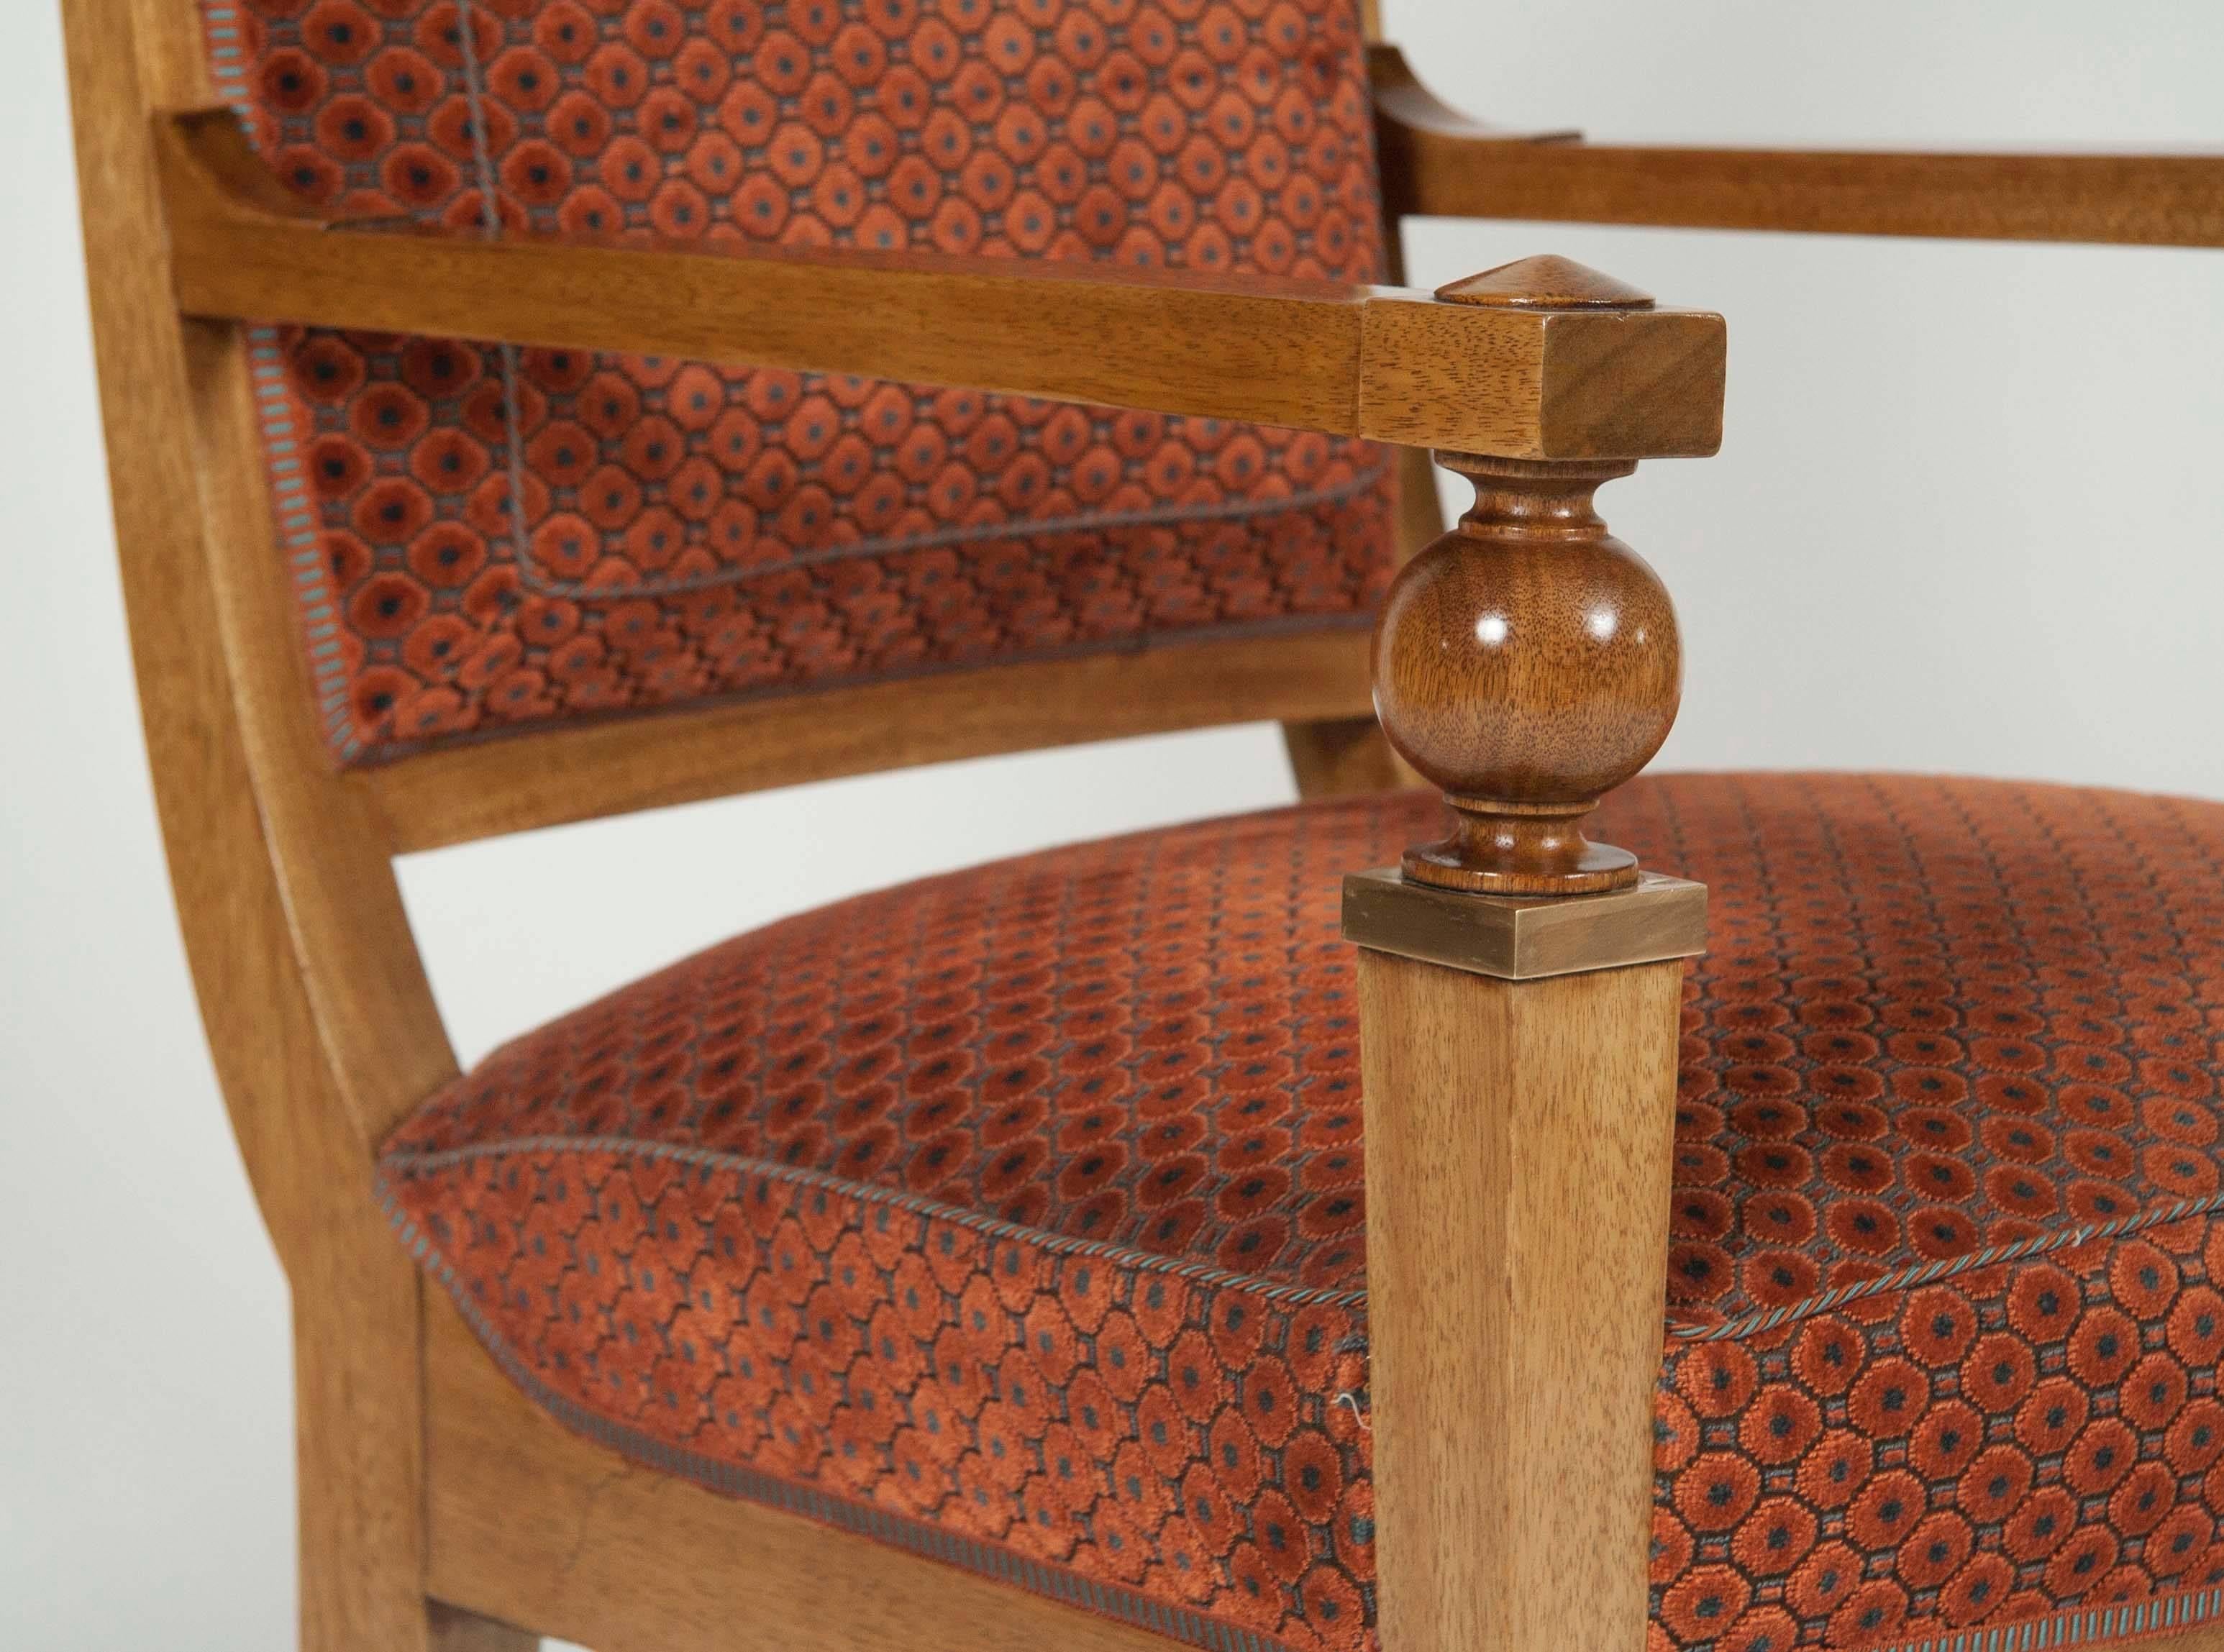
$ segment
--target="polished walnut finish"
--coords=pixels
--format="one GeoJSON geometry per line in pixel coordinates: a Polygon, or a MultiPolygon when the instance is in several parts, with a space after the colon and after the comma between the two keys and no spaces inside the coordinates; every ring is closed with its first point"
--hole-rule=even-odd
{"type": "MultiPolygon", "coordinates": [[[[1401,571],[1383,608],[1373,655],[1376,709],[1393,747],[1423,778],[1443,790],[1453,817],[1450,835],[1406,854],[1406,876],[1444,888],[1508,895],[1570,895],[1630,887],[1639,876],[1633,855],[1585,840],[1579,823],[1603,793],[1638,773],[1666,738],[1681,698],[1681,652],[1672,604],[1652,570],[1607,531],[1590,504],[1596,486],[1634,469],[1633,462],[1547,463],[1470,453],[1438,453],[1439,462],[1467,476],[1477,489],[1475,507],[1401,571]]],[[[1526,259],[1440,288],[1439,297],[1460,306],[1592,315],[1610,322],[1641,323],[1652,311],[1651,297],[1568,260],[1526,259]]],[[[1686,381],[1621,386],[1629,398],[1692,394],[1686,381]]]]}
{"type": "Polygon", "coordinates": [[[1396,47],[1380,43],[1369,48],[1379,150],[1388,210],[1399,215],[1803,232],[2212,247],[2224,246],[2224,154],[1943,153],[1586,144],[1575,131],[1504,132],[1451,109],[1426,90],[1396,47]]]}
{"type": "Polygon", "coordinates": [[[1395,749],[1427,780],[1443,789],[1454,816],[1449,837],[1407,853],[1406,875],[1449,888],[1508,894],[1570,894],[1627,887],[1638,875],[1633,855],[1585,840],[1579,823],[1605,792],[1636,774],[1665,741],[1680,701],[1682,658],[1669,595],[1647,565],[1607,531],[1591,508],[1592,489],[1633,465],[1548,466],[1464,456],[1440,457],[1476,483],[1477,503],[1451,532],[1401,571],[1383,608],[1374,663],[1377,712],[1395,749]]]}
{"type": "Polygon", "coordinates": [[[1527,258],[1444,284],[1436,288],[1436,298],[1451,303],[1523,309],[1652,311],[1657,307],[1652,296],[1621,280],[1562,256],[1546,255],[1527,258]]]}

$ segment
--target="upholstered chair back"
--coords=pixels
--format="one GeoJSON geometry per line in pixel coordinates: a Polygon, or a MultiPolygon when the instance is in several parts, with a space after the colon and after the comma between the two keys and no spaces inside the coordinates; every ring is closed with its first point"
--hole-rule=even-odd
{"type": "MultiPolygon", "coordinates": [[[[261,415],[281,539],[331,749],[349,765],[549,722],[1219,635],[1365,625],[1391,571],[1391,476],[1381,449],[1318,435],[925,387],[663,359],[272,326],[256,331],[261,415]]],[[[1107,261],[1141,268],[1374,281],[1385,263],[1360,30],[1353,0],[207,0],[203,15],[218,84],[291,186],[335,209],[406,217],[456,235],[558,236],[1107,261]]]]}

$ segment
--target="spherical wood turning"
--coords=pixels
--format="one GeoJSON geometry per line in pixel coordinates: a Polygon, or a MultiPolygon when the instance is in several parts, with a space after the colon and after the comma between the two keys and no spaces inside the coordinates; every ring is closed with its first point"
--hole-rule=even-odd
{"type": "Polygon", "coordinates": [[[1637,861],[1627,851],[1588,842],[1578,824],[1603,793],[1637,774],[1665,740],[1681,698],[1680,646],[1670,597],[1651,568],[1607,531],[1590,507],[1595,488],[1635,468],[1630,462],[1537,463],[1440,453],[1437,460],[1475,481],[1478,502],[1454,530],[1420,552],[1393,584],[1376,633],[1373,668],[1376,709],[1389,741],[1421,775],[1444,790],[1454,827],[1445,840],[1407,851],[1406,877],[1457,890],[1518,895],[1574,894],[1627,887],[1637,880],[1637,861]]]}

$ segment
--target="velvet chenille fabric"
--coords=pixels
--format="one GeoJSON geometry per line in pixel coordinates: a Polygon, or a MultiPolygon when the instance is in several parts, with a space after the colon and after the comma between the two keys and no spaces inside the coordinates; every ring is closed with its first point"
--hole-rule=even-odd
{"type": "MultiPolygon", "coordinates": [[[[814,375],[441,339],[256,328],[257,391],[281,540],[332,751],[344,764],[557,722],[1178,640],[1364,625],[1394,569],[1388,464],[1374,445],[1303,432],[814,375]]],[[[1354,0],[203,0],[216,83],[287,183],[335,211],[404,217],[458,234],[657,237],[725,247],[850,248],[1107,262],[1134,268],[1378,281],[1385,262],[1362,47],[1354,0]]]]}
{"type": "MultiPolygon", "coordinates": [[[[654,1465],[1209,1647],[1361,1650],[1373,1645],[1363,1138],[1352,951],[1337,936],[1338,880],[1431,831],[1436,805],[1412,793],[1318,804],[1058,850],[843,902],[734,939],[518,1039],[434,1098],[386,1146],[382,1185],[399,1227],[511,1377],[567,1425],[654,1465]]],[[[1687,970],[1671,1245],[1657,1409],[1654,1645],[1664,1652],[1785,1652],[1810,1646],[2012,1652],[2192,1625],[2224,1609],[2224,1409],[2215,1380],[2224,1340],[2224,806],[2044,786],[1896,776],[1670,776],[1634,781],[1600,810],[1596,835],[1711,887],[1710,951],[1687,970]]]]}

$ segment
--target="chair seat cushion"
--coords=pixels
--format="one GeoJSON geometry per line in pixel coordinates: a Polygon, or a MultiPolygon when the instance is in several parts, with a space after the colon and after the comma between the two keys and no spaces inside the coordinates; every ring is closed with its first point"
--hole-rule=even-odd
{"type": "MultiPolygon", "coordinates": [[[[382,1177],[396,1222],[512,1378],[567,1424],[647,1462],[1208,1645],[1359,1649],[1373,1641],[1363,1170],[1353,957],[1336,926],[1341,873],[1388,861],[1434,823],[1431,799],[1406,794],[1317,804],[1057,850],[857,899],[746,934],[519,1038],[431,1100],[387,1144],[382,1177]]],[[[1822,1645],[2049,1645],[2196,1622],[2224,1606],[2224,1406],[2215,1394],[2223,1268],[2224,806],[2089,791],[1899,776],[1665,776],[1633,783],[1601,810],[1597,835],[1712,887],[1711,951],[1687,977],[1671,1264],[1658,1409],[1655,1644],[1741,1652],[1822,1645]]]]}

